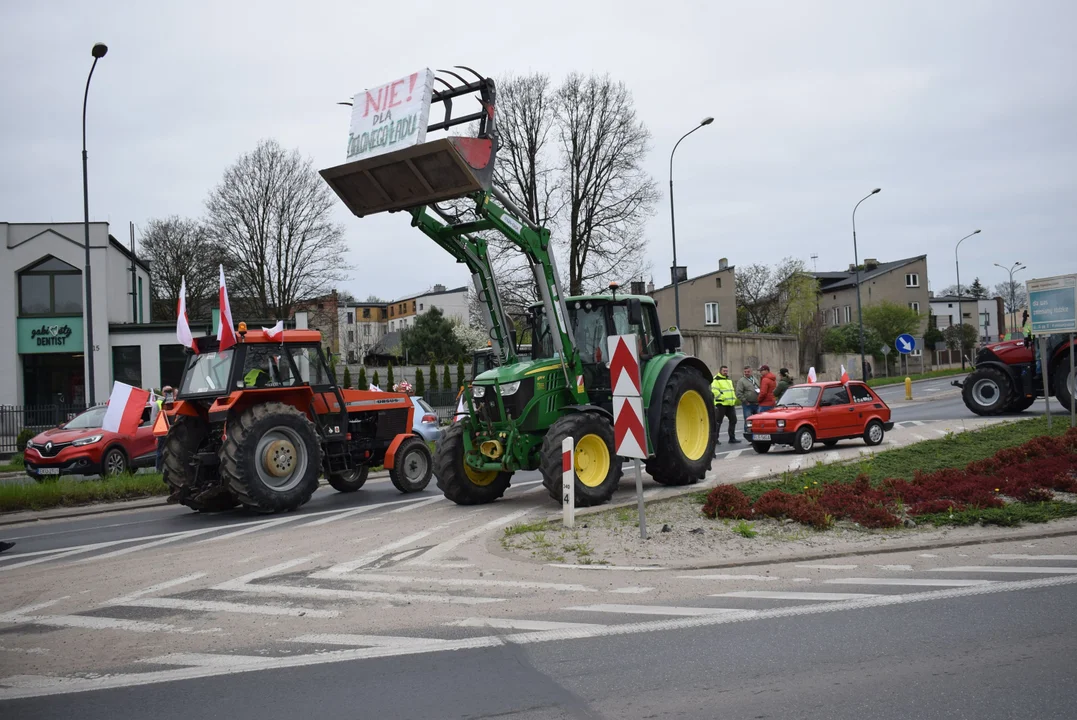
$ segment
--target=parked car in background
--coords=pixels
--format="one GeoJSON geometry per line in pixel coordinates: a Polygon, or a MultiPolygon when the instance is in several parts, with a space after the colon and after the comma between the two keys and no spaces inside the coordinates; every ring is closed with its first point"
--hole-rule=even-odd
{"type": "Polygon", "coordinates": [[[436,410],[420,397],[412,396],[412,402],[414,407],[413,420],[413,432],[420,436],[427,442],[435,442],[441,438],[442,431],[439,425],[439,420],[436,410]]]}
{"type": "Polygon", "coordinates": [[[880,445],[886,432],[893,428],[890,407],[869,387],[861,381],[851,381],[845,384],[838,382],[822,382],[795,385],[787,389],[774,409],[750,416],[746,423],[745,436],[757,453],[767,453],[774,444],[790,445],[799,453],[809,452],[817,441],[830,448],[842,439],[863,439],[868,446],[880,445]]]}
{"type": "Polygon", "coordinates": [[[133,435],[123,435],[101,429],[101,425],[106,409],[106,405],[94,406],[57,427],[42,432],[30,439],[24,452],[25,470],[30,477],[41,480],[62,475],[117,475],[143,467],[154,467],[156,458],[156,439],[152,433],[152,424],[157,412],[156,405],[148,404],[144,407],[141,424],[133,435]]]}

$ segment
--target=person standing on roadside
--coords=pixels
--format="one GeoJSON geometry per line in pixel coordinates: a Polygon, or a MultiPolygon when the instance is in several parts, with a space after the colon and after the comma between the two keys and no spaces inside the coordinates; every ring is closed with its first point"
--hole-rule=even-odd
{"type": "Polygon", "coordinates": [[[728,420],[728,436],[730,444],[740,443],[735,434],[736,422],[736,414],[735,410],[736,396],[733,383],[728,375],[729,367],[722,365],[718,374],[713,377],[711,387],[715,405],[715,430],[716,444],[721,444],[718,438],[720,434],[723,418],[728,420]]]}
{"type": "Polygon", "coordinates": [[[758,383],[753,375],[751,365],[746,365],[743,369],[743,376],[739,378],[735,386],[735,396],[741,402],[743,417],[746,424],[748,417],[758,412],[759,387],[758,383]]]}
{"type": "Polygon", "coordinates": [[[774,394],[775,400],[779,400],[786,390],[795,383],[795,379],[789,375],[789,371],[785,368],[781,368],[779,371],[779,376],[776,388],[774,394]]]}
{"type": "MultiPolygon", "coordinates": [[[[163,468],[163,452],[166,441],[166,436],[159,436],[157,440],[156,459],[155,468],[157,472],[162,472],[163,468]]],[[[171,399],[170,396],[175,393],[171,386],[165,386],[162,390],[162,395],[156,399],[157,409],[158,415],[163,411],[163,404],[171,399]]],[[[167,417],[165,421],[167,424],[167,417]]]]}
{"type": "Polygon", "coordinates": [[[764,412],[773,408],[776,404],[775,392],[777,385],[776,377],[770,370],[769,366],[765,364],[760,367],[761,378],[759,384],[758,405],[757,412],[764,412]]]}

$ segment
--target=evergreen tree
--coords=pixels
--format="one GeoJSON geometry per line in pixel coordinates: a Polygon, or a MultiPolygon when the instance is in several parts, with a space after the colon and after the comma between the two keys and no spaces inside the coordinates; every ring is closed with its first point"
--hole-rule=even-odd
{"type": "Polygon", "coordinates": [[[380,381],[379,374],[377,370],[375,370],[373,375],[372,384],[376,387],[380,388],[381,386],[380,381]]]}
{"type": "Polygon", "coordinates": [[[352,386],[352,383],[350,369],[346,364],[343,375],[343,387],[349,390],[352,386]]]}
{"type": "Polygon", "coordinates": [[[415,382],[415,393],[417,396],[421,396],[425,395],[425,380],[423,372],[421,368],[416,369],[415,382]]]}
{"type": "Polygon", "coordinates": [[[357,385],[358,389],[365,390],[369,390],[369,382],[368,384],[365,368],[365,366],[361,366],[359,371],[357,385]]]}
{"type": "Polygon", "coordinates": [[[988,293],[985,287],[981,284],[980,280],[977,276],[970,287],[968,287],[968,293],[972,298],[982,299],[986,298],[988,293]]]}
{"type": "Polygon", "coordinates": [[[456,385],[457,391],[465,385],[464,371],[464,367],[463,360],[459,359],[457,364],[456,375],[456,385]]]}
{"type": "Polygon", "coordinates": [[[390,390],[392,389],[395,383],[394,378],[393,366],[392,361],[389,360],[387,370],[387,389],[390,390]]]}
{"type": "Polygon", "coordinates": [[[452,381],[449,366],[446,364],[443,368],[442,381],[442,385],[444,390],[448,391],[453,388],[452,381]]]}
{"type": "Polygon", "coordinates": [[[435,393],[439,390],[438,383],[438,376],[435,364],[432,361],[429,369],[430,385],[430,389],[431,393],[435,393]]]}

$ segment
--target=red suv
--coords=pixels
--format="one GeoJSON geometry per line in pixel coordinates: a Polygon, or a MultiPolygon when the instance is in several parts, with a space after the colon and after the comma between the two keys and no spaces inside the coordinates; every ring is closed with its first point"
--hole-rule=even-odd
{"type": "Polygon", "coordinates": [[[38,434],[27,443],[24,454],[26,474],[38,480],[61,475],[117,475],[142,467],[154,467],[156,458],[156,439],[152,433],[152,424],[157,412],[156,406],[147,404],[143,411],[141,424],[133,435],[123,435],[101,429],[101,425],[106,409],[104,405],[92,408],[76,416],[66,423],[38,434]]]}
{"type": "Polygon", "coordinates": [[[883,442],[884,433],[892,429],[891,412],[886,403],[869,387],[861,381],[851,381],[845,384],[836,381],[795,385],[787,389],[773,409],[748,417],[745,435],[757,453],[767,453],[773,444],[790,445],[799,453],[808,453],[817,441],[828,447],[834,446],[839,440],[862,438],[869,447],[883,442]]]}

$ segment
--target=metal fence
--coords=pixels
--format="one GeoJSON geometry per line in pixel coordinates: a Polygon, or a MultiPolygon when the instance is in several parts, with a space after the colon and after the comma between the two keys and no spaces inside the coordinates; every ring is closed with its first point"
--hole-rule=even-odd
{"type": "Polygon", "coordinates": [[[23,406],[0,405],[0,454],[10,454],[18,451],[17,444],[18,437],[24,429],[28,429],[35,434],[60,424],[86,409],[86,405],[56,404],[49,405],[23,406]]]}

